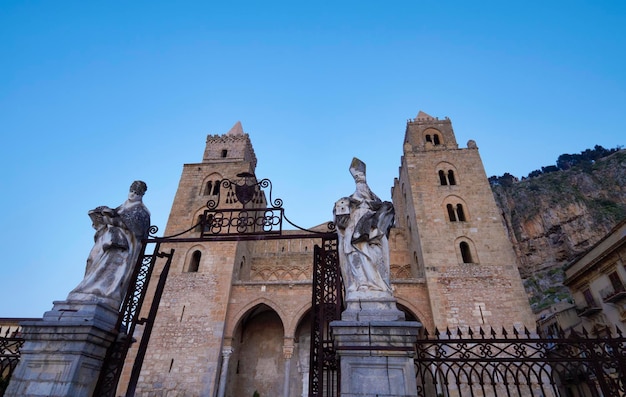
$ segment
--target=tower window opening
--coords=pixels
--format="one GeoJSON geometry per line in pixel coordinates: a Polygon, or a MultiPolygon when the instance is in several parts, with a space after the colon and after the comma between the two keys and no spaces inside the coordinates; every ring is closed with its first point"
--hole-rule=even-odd
{"type": "Polygon", "coordinates": [[[188,272],[198,272],[200,263],[201,256],[201,252],[197,250],[192,254],[188,269],[188,272]]]}
{"type": "Polygon", "coordinates": [[[221,152],[221,156],[222,158],[226,158],[227,156],[227,151],[228,153],[227,149],[223,149],[221,152]]]}
{"type": "Polygon", "coordinates": [[[472,257],[469,245],[467,242],[464,241],[459,244],[459,246],[463,262],[464,263],[473,263],[472,257]]]}
{"type": "Polygon", "coordinates": [[[440,143],[439,135],[438,134],[434,134],[433,137],[433,141],[434,145],[439,145],[440,143]]]}
{"type": "Polygon", "coordinates": [[[448,184],[447,181],[445,173],[443,170],[440,170],[438,173],[440,181],[440,184],[443,186],[448,184]]]}
{"type": "Polygon", "coordinates": [[[451,205],[453,204],[447,204],[446,206],[448,214],[449,220],[452,222],[456,222],[456,217],[454,209],[455,208],[451,205]]]}
{"type": "Polygon", "coordinates": [[[426,142],[431,142],[432,144],[432,140],[431,135],[427,134],[425,137],[426,142]]]}
{"type": "Polygon", "coordinates": [[[212,194],[215,195],[219,195],[221,182],[220,180],[216,180],[214,185],[212,194]]]}
{"type": "Polygon", "coordinates": [[[211,180],[206,182],[203,193],[205,195],[219,195],[220,190],[221,180],[211,180]]]}
{"type": "Polygon", "coordinates": [[[457,216],[458,221],[463,222],[467,221],[464,213],[463,207],[461,204],[457,204],[456,208],[457,216]]]}
{"type": "Polygon", "coordinates": [[[448,173],[448,181],[450,185],[456,185],[455,178],[453,170],[449,170],[448,173]]]}

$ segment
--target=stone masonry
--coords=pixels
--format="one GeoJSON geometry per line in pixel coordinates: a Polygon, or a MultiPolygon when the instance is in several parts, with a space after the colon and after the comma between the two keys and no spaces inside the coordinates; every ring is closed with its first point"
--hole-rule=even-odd
{"type": "MultiPolygon", "coordinates": [[[[292,240],[269,240],[230,242],[176,243],[161,250],[176,249],[136,391],[136,396],[252,396],[256,390],[261,396],[307,396],[308,383],[313,249],[321,241],[312,237],[292,240]]],[[[516,260],[494,200],[475,143],[470,141],[467,148],[458,148],[450,120],[437,120],[421,112],[417,118],[408,123],[398,178],[393,182],[392,197],[396,211],[396,225],[389,236],[392,286],[399,307],[410,321],[419,321],[425,328],[488,325],[497,327],[532,326],[534,322],[516,266],[516,260]],[[454,221],[450,220],[450,208],[454,215],[454,221]]],[[[257,160],[249,137],[238,122],[227,134],[208,136],[202,162],[185,165],[164,235],[168,236],[190,229],[196,224],[208,201],[216,197],[216,185],[225,178],[234,179],[242,172],[254,173],[257,160]]],[[[131,350],[117,395],[124,393],[135,352],[131,350]]],[[[221,197],[219,208],[241,208],[241,204],[221,197]]],[[[157,267],[152,280],[161,273],[157,267]]],[[[136,338],[142,338],[139,326],[136,338]]],[[[266,206],[262,199],[257,206],[266,206]]]]}

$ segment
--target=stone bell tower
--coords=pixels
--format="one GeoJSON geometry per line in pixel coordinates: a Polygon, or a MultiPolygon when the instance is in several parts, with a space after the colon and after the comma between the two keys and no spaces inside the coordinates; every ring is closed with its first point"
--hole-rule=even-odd
{"type": "Polygon", "coordinates": [[[395,181],[392,193],[399,225],[407,229],[409,247],[419,274],[425,277],[435,326],[439,328],[465,326],[492,326],[497,329],[523,326],[534,327],[534,321],[516,264],[516,258],[489,185],[475,141],[470,140],[465,148],[458,147],[450,119],[440,120],[420,111],[417,117],[407,123],[399,177],[395,181]]]}
{"type": "MultiPolygon", "coordinates": [[[[164,235],[171,236],[188,231],[184,235],[198,241],[169,243],[160,250],[174,249],[175,253],[164,289],[136,391],[137,395],[147,395],[157,390],[183,390],[191,395],[213,396],[216,392],[222,354],[224,331],[233,278],[240,269],[238,265],[247,248],[245,243],[230,241],[203,241],[199,239],[202,229],[197,225],[207,207],[207,203],[213,201],[218,209],[242,207],[236,197],[226,192],[222,183],[224,179],[237,180],[241,174],[254,175],[257,160],[248,134],[244,133],[241,125],[238,121],[230,131],[222,135],[208,135],[202,161],[198,163],[185,164],[170,214],[164,235]]],[[[260,197],[249,206],[264,205],[264,198],[260,197]]],[[[156,282],[153,274],[152,289],[156,282]]],[[[119,384],[126,384],[123,378],[119,384]]]]}

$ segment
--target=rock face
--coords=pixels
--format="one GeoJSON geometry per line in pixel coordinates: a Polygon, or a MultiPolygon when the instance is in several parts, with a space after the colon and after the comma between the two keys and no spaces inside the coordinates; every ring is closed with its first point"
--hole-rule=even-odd
{"type": "Polygon", "coordinates": [[[567,298],[567,289],[562,286],[562,266],[592,246],[626,216],[626,150],[621,150],[590,165],[545,174],[513,183],[508,186],[492,186],[493,193],[500,209],[519,260],[519,269],[535,310],[544,307],[558,299],[567,298]]]}

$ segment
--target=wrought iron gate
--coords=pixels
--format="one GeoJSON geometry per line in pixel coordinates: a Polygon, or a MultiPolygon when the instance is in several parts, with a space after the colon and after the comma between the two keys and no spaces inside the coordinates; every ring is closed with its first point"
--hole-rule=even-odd
{"type": "MultiPolygon", "coordinates": [[[[119,316],[117,326],[118,336],[114,343],[108,349],[96,388],[93,395],[100,397],[114,397],[128,351],[134,341],[133,336],[137,324],[144,324],[144,333],[148,337],[142,337],[134,363],[126,395],[133,395],[149,339],[150,332],[156,317],[156,311],[166,280],[174,252],[173,248],[169,253],[160,251],[160,243],[144,241],[141,254],[135,267],[134,273],[119,316]],[[164,258],[166,261],[161,271],[153,300],[150,307],[148,317],[139,319],[140,312],[146,293],[147,286],[156,264],[157,258],[164,258]],[[151,245],[155,245],[152,254],[146,254],[146,248],[151,245]]],[[[156,232],[156,228],[151,230],[151,234],[156,232]]]]}
{"type": "Polygon", "coordinates": [[[342,282],[339,268],[336,235],[335,238],[322,239],[322,247],[315,245],[313,273],[311,337],[309,387],[309,397],[337,397],[340,384],[339,362],[334,347],[329,325],[331,321],[340,319],[342,308],[342,282]]]}

